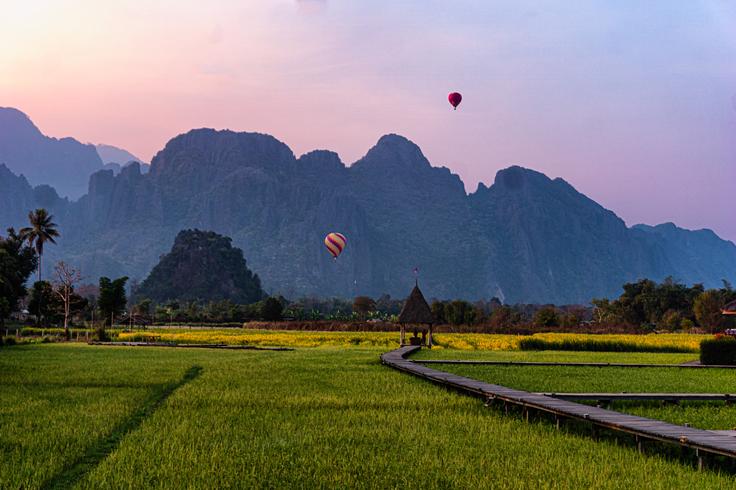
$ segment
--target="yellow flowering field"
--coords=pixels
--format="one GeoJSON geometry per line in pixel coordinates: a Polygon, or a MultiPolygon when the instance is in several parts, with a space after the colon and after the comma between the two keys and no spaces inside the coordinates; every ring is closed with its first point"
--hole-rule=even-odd
{"type": "Polygon", "coordinates": [[[324,346],[341,347],[353,347],[357,346],[390,348],[396,346],[398,339],[398,333],[390,332],[327,332],[272,330],[224,329],[197,329],[193,330],[183,329],[151,329],[146,331],[123,333],[119,334],[117,341],[136,341],[205,344],[219,344],[265,346],[306,347],[320,347],[324,346]]]}
{"type": "MultiPolygon", "coordinates": [[[[117,341],[139,341],[181,343],[303,347],[372,347],[391,348],[397,345],[399,336],[398,332],[328,332],[306,331],[228,329],[227,329],[151,329],[144,331],[119,333],[117,341]]],[[[527,338],[534,338],[552,341],[612,342],[624,342],[642,346],[651,346],[658,347],[669,346],[683,348],[697,352],[700,341],[711,336],[691,334],[653,334],[643,335],[621,334],[579,334],[545,333],[528,336],[496,334],[462,333],[441,333],[434,336],[436,348],[463,350],[518,350],[520,340],[527,338]]]]}

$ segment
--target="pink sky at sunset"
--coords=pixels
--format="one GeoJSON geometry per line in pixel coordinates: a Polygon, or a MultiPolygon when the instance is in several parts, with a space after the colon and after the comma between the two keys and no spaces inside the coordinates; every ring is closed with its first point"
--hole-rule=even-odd
{"type": "Polygon", "coordinates": [[[288,144],[297,155],[316,148],[336,150],[347,164],[361,157],[385,133],[396,132],[416,142],[435,166],[445,165],[461,176],[471,192],[480,180],[490,185],[497,170],[516,163],[564,179],[632,224],[672,221],[687,228],[712,228],[723,237],[736,241],[736,63],[736,5],[725,1],[581,2],[301,1],[210,1],[104,2],[50,1],[5,2],[0,8],[0,105],[24,110],[45,134],[119,146],[148,161],[173,136],[199,126],[269,133],[288,144]],[[452,111],[445,96],[455,89],[465,97],[458,111],[452,111]]]}

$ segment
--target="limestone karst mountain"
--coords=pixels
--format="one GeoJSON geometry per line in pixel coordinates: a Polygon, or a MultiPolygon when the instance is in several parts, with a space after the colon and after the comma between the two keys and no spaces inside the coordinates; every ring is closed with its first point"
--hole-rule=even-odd
{"type": "Polygon", "coordinates": [[[32,185],[44,184],[53,186],[60,195],[74,199],[78,198],[85,193],[89,176],[104,166],[94,146],[81,143],[75,139],[67,137],[59,139],[45,136],[24,113],[16,109],[0,107],[0,164],[4,164],[14,173],[24,175],[32,185]]]}
{"type": "Polygon", "coordinates": [[[124,275],[143,280],[182,229],[210,230],[232,238],[234,246],[242,249],[251,269],[260,276],[265,290],[295,297],[306,295],[351,297],[359,294],[404,296],[413,284],[412,270],[418,266],[427,297],[478,299],[499,296],[510,302],[584,303],[595,297],[618,295],[622,283],[642,277],[661,279],[671,276],[684,282],[720,286],[722,278],[736,282],[736,246],[707,230],[687,231],[670,225],[627,227],[622,220],[563,181],[517,166],[498,171],[494,184],[467,195],[460,179],[445,168],[432,167],[416,144],[398,135],[386,135],[358,161],[346,167],[335,153],[319,149],[296,158],[288,146],[269,135],[197,129],[175,137],[153,158],[149,174],[142,174],[138,164],[128,165],[116,176],[112,170],[101,170],[91,176],[87,194],[74,203],[60,198],[47,189],[32,188],[26,180],[0,167],[0,189],[13,189],[12,207],[0,210],[0,226],[23,223],[27,209],[46,199],[64,235],[47,253],[80,266],[87,277],[124,275]],[[348,236],[348,246],[336,262],[322,247],[322,238],[332,230],[348,236]]]}

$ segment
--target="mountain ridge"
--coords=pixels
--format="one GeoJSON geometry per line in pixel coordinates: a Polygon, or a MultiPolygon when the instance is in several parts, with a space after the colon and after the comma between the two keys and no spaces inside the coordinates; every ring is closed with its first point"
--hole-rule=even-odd
{"type": "MultiPolygon", "coordinates": [[[[644,277],[656,279],[672,276],[683,281],[720,285],[720,279],[736,280],[736,246],[717,237],[680,229],[629,227],[617,216],[563,181],[516,165],[499,171],[491,186],[479,185],[477,191],[468,194],[460,177],[443,167],[433,167],[416,144],[397,134],[384,135],[364,156],[348,167],[330,150],[316,150],[296,157],[288,146],[270,135],[201,128],[176,136],[152,159],[150,173],[142,174],[137,163],[126,167],[118,175],[103,169],[91,175],[87,193],[77,201],[51,200],[64,236],[48,253],[81,266],[86,274],[128,275],[142,280],[181,229],[206,229],[231,237],[263,281],[265,289],[292,297],[308,295],[352,297],[359,294],[404,296],[413,284],[412,270],[418,266],[424,291],[431,297],[476,299],[502,295],[509,302],[580,303],[595,297],[616,296],[624,282],[644,277]],[[329,231],[340,231],[348,237],[348,246],[336,262],[322,249],[322,239],[329,231]]],[[[23,203],[35,200],[28,188],[13,180],[23,203]]],[[[0,225],[12,224],[8,213],[0,212],[0,225]]]]}
{"type": "Polygon", "coordinates": [[[62,195],[72,198],[77,198],[84,194],[87,187],[88,176],[103,166],[94,145],[84,144],[71,137],[56,138],[44,135],[26,114],[14,108],[0,107],[0,161],[13,171],[24,175],[32,185],[50,184],[62,195]]]}

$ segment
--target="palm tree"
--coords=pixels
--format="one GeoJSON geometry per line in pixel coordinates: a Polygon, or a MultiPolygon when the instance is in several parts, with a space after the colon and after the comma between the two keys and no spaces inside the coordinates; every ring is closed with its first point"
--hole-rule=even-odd
{"type": "Polygon", "coordinates": [[[38,281],[41,280],[42,257],[44,245],[47,241],[53,244],[57,243],[53,238],[61,236],[56,227],[58,225],[52,222],[53,216],[48,214],[46,209],[40,208],[33,211],[29,212],[28,218],[31,226],[22,228],[19,233],[20,237],[28,242],[29,246],[34,247],[39,256],[38,265],[38,281]]]}

